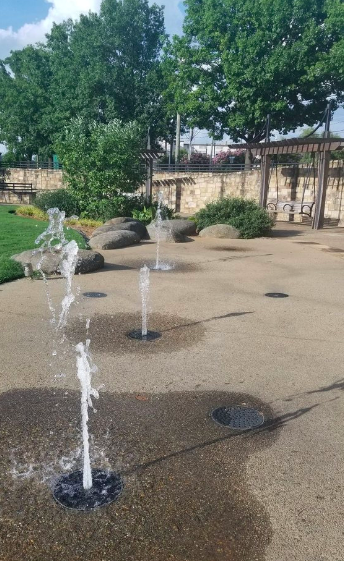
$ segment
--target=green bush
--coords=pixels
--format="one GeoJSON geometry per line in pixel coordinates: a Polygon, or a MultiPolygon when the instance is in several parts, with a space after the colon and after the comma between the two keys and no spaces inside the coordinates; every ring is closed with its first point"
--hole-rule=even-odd
{"type": "Polygon", "coordinates": [[[48,215],[43,211],[41,209],[31,205],[27,205],[25,206],[21,206],[14,211],[14,213],[18,216],[28,217],[37,219],[38,220],[48,220],[48,215]]]}
{"type": "Polygon", "coordinates": [[[262,236],[268,234],[273,226],[273,220],[267,211],[259,206],[255,201],[238,198],[225,198],[218,201],[210,203],[203,209],[196,214],[197,227],[199,231],[209,226],[220,224],[228,224],[238,229],[240,232],[240,238],[253,238],[262,236]]]}
{"type": "Polygon", "coordinates": [[[134,196],[118,195],[118,196],[96,200],[89,201],[86,208],[81,215],[84,218],[89,218],[95,220],[100,220],[104,222],[113,218],[120,217],[131,217],[134,211],[143,209],[145,203],[143,196],[136,195],[134,196]]]}
{"type": "Polygon", "coordinates": [[[60,190],[51,191],[44,193],[39,194],[36,198],[35,202],[35,206],[42,210],[46,212],[50,208],[57,208],[61,211],[65,212],[67,217],[75,215],[79,215],[80,211],[79,205],[75,196],[65,189],[58,189],[60,190]]]}

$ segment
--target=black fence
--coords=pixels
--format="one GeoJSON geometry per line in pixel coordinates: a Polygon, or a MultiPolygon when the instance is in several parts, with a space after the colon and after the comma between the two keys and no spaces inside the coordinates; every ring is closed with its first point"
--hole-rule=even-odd
{"type": "Polygon", "coordinates": [[[230,164],[223,164],[223,165],[207,163],[203,164],[191,163],[162,164],[155,162],[153,166],[154,173],[180,173],[184,172],[189,173],[231,173],[243,171],[251,171],[256,169],[260,169],[260,163],[251,165],[239,164],[234,163],[230,164]]]}
{"type": "Polygon", "coordinates": [[[0,161],[0,169],[14,169],[12,168],[19,169],[46,169],[54,171],[62,170],[62,165],[58,163],[50,162],[27,161],[13,162],[10,163],[6,162],[0,161]]]}

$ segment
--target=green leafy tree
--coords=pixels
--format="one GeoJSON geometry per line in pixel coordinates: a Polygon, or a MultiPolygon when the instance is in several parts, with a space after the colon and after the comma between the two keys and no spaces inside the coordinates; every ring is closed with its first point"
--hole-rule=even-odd
{"type": "Polygon", "coordinates": [[[344,29],[343,2],[338,0],[185,0],[186,14],[183,37],[175,37],[164,58],[164,70],[169,83],[165,95],[174,95],[176,108],[195,126],[208,129],[214,137],[221,138],[225,132],[235,141],[243,140],[247,142],[264,138],[264,125],[267,114],[271,114],[273,128],[284,134],[306,123],[313,124],[321,118],[330,95],[335,95],[337,100],[333,107],[343,100],[344,81],[343,64],[343,36],[344,29]],[[337,67],[341,64],[341,72],[330,72],[326,67],[331,52],[337,54],[337,67]],[[341,15],[338,22],[335,15],[338,8],[341,15]]]}
{"type": "Polygon", "coordinates": [[[81,211],[91,217],[103,216],[105,208],[111,206],[115,198],[130,193],[134,193],[144,181],[146,174],[140,155],[142,150],[142,138],[139,127],[135,122],[123,123],[118,120],[114,120],[107,124],[94,121],[90,124],[81,117],[73,121],[56,143],[58,155],[63,165],[65,179],[72,193],[76,197],[81,211]]]}
{"type": "Polygon", "coordinates": [[[13,52],[9,58],[0,63],[0,141],[21,158],[30,158],[34,153],[47,157],[54,153],[54,143],[71,119],[79,117],[88,122],[108,123],[114,119],[119,119],[124,122],[136,121],[147,131],[150,126],[153,141],[160,134],[165,116],[162,95],[162,85],[160,67],[160,56],[162,47],[166,38],[164,24],[163,9],[155,4],[150,6],[148,0],[103,0],[99,14],[91,13],[82,16],[76,21],[69,20],[54,26],[48,36],[46,45],[40,45],[13,52]]]}
{"type": "Polygon", "coordinates": [[[15,51],[4,61],[0,62],[0,142],[5,143],[14,160],[25,159],[30,159],[34,153],[46,158],[52,154],[52,140],[48,117],[50,110],[50,103],[49,92],[51,76],[49,56],[43,47],[39,46],[35,47],[29,46],[20,51],[15,51]]]}
{"type": "Polygon", "coordinates": [[[82,16],[75,22],[69,20],[59,25],[54,26],[48,38],[47,48],[51,55],[52,77],[51,96],[54,100],[55,108],[53,119],[55,131],[60,129],[72,118],[80,116],[90,122],[95,120],[103,124],[115,119],[127,122],[135,120],[148,131],[149,125],[153,135],[160,119],[161,93],[159,74],[159,61],[160,53],[165,37],[163,10],[156,5],[149,6],[148,0],[103,0],[99,15],[91,13],[82,16]]]}

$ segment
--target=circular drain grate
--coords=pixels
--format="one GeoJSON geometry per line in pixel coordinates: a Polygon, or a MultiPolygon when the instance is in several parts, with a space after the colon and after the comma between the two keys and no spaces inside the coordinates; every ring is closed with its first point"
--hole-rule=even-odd
{"type": "Polygon", "coordinates": [[[92,470],[93,486],[90,490],[84,490],[83,485],[83,475],[82,471],[76,471],[66,475],[61,476],[56,483],[53,493],[54,499],[61,505],[69,509],[84,511],[96,509],[109,504],[117,500],[121,494],[123,489],[123,483],[121,477],[116,473],[97,470],[92,470]]]}
{"type": "Polygon", "coordinates": [[[84,296],[88,298],[103,298],[107,297],[107,295],[106,293],[96,292],[85,292],[87,293],[83,293],[83,297],[84,296]]]}
{"type": "Polygon", "coordinates": [[[213,411],[211,415],[214,421],[224,426],[237,430],[246,430],[256,428],[260,426],[264,423],[264,415],[257,410],[252,408],[236,406],[234,407],[222,407],[213,411]]]}
{"type": "Polygon", "coordinates": [[[275,292],[277,293],[266,293],[265,296],[271,298],[287,298],[290,296],[287,294],[283,293],[279,293],[275,292]]]}
{"type": "Polygon", "coordinates": [[[132,339],[144,341],[153,341],[158,339],[161,338],[161,333],[153,331],[148,331],[147,335],[145,336],[142,335],[142,330],[135,330],[127,334],[128,337],[132,339]]]}

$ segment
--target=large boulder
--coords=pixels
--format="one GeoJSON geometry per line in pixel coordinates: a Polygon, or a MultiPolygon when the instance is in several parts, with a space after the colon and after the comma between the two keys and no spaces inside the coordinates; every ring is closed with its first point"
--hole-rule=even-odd
{"type": "Polygon", "coordinates": [[[200,237],[218,238],[231,239],[238,239],[240,236],[240,231],[233,227],[227,224],[217,224],[203,229],[200,233],[200,237]]]}
{"type": "Polygon", "coordinates": [[[175,219],[173,220],[167,220],[162,223],[163,228],[171,229],[173,233],[174,232],[188,236],[195,236],[197,233],[197,227],[195,222],[187,219],[175,219]]]}
{"type": "Polygon", "coordinates": [[[182,243],[190,241],[190,238],[189,238],[183,234],[173,230],[172,228],[168,229],[167,227],[161,227],[160,234],[154,222],[147,227],[147,231],[150,239],[153,241],[157,241],[159,237],[161,242],[178,243],[182,243]]]}
{"type": "Polygon", "coordinates": [[[116,217],[106,222],[105,225],[114,225],[131,222],[136,222],[137,220],[131,217],[116,217]]]}
{"type": "Polygon", "coordinates": [[[90,239],[89,244],[92,249],[108,250],[113,249],[117,249],[129,246],[140,242],[140,237],[137,233],[130,231],[120,230],[115,231],[111,231],[104,233],[102,233],[90,239]]]}
{"type": "Polygon", "coordinates": [[[100,269],[104,267],[105,261],[103,256],[99,253],[95,251],[87,250],[80,250],[79,248],[78,255],[78,259],[75,272],[77,274],[84,274],[92,272],[100,269]]]}
{"type": "Polygon", "coordinates": [[[93,232],[92,237],[93,238],[99,235],[114,231],[129,231],[134,232],[140,236],[140,240],[147,237],[147,230],[145,226],[142,222],[136,220],[132,220],[134,221],[110,224],[106,223],[98,228],[93,232]]]}
{"type": "MultiPolygon", "coordinates": [[[[97,252],[86,250],[78,250],[78,259],[76,267],[76,274],[83,274],[95,271],[104,267],[104,257],[97,252]]],[[[59,273],[61,258],[62,255],[60,250],[43,250],[43,258],[41,266],[42,271],[47,275],[51,275],[59,273]]],[[[40,262],[42,258],[41,250],[35,250],[29,250],[13,256],[11,258],[23,265],[31,265],[33,271],[37,271],[37,266],[40,262]]]]}
{"type": "Polygon", "coordinates": [[[31,265],[33,271],[37,271],[37,266],[42,260],[41,267],[42,271],[47,275],[52,275],[58,273],[61,256],[61,252],[59,251],[43,250],[43,253],[39,250],[35,249],[36,250],[28,250],[21,253],[12,256],[12,259],[20,263],[24,266],[27,265],[31,265]]]}

